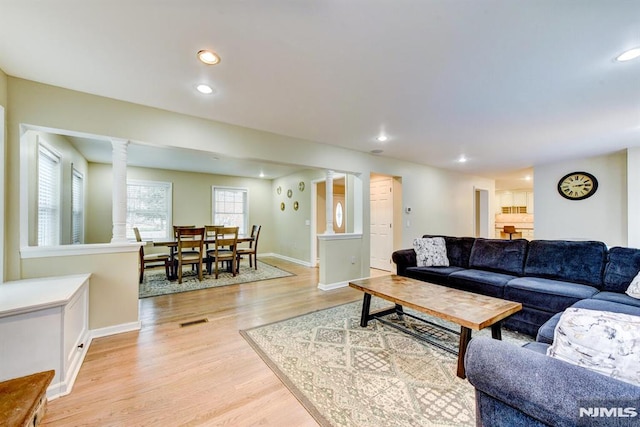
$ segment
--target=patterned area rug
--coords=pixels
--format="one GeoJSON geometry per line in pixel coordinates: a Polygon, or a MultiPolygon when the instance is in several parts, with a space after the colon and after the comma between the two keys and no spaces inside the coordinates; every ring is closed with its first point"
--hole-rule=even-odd
{"type": "Polygon", "coordinates": [[[250,268],[247,260],[241,260],[240,273],[235,276],[228,272],[220,272],[217,280],[214,276],[205,274],[202,282],[199,281],[196,273],[192,271],[190,266],[184,268],[182,282],[167,280],[164,269],[152,270],[145,270],[145,276],[143,281],[139,286],[139,298],[143,298],[202,289],[238,284],[283,277],[292,276],[293,274],[258,260],[258,269],[250,268]]]}
{"type": "MultiPolygon", "coordinates": [[[[359,326],[361,302],[355,302],[319,311],[241,332],[243,336],[318,422],[323,426],[456,426],[475,426],[475,409],[474,390],[468,381],[456,377],[457,356],[425,343],[378,321],[371,321],[366,329],[359,326]]],[[[503,340],[521,345],[532,340],[529,336],[503,330],[503,340]]],[[[408,322],[411,329],[424,331],[424,326],[416,326],[407,315],[400,319],[393,313],[386,319],[395,322],[408,322]]],[[[456,348],[458,336],[446,333],[438,336],[439,341],[456,348]]],[[[459,331],[459,326],[419,313],[420,317],[459,331]]],[[[373,297],[372,308],[387,307],[389,303],[373,297]]],[[[489,328],[473,334],[491,336],[489,328]]],[[[419,314],[410,310],[404,311],[419,314]]]]}

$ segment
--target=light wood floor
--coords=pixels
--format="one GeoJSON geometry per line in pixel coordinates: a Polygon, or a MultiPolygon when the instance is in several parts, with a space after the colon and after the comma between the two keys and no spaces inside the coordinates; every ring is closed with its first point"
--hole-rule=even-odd
{"type": "MultiPolygon", "coordinates": [[[[363,297],[361,292],[348,288],[325,292],[317,289],[318,271],[274,258],[262,259],[295,274],[285,278],[149,298],[140,300],[141,330],[93,340],[70,395],[50,401],[43,422],[43,426],[218,426],[317,426],[316,422],[239,334],[239,330],[246,329],[347,302],[355,301],[363,297]],[[180,328],[180,323],[207,318],[207,323],[180,328]]],[[[372,275],[385,274],[372,269],[372,275]]]]}

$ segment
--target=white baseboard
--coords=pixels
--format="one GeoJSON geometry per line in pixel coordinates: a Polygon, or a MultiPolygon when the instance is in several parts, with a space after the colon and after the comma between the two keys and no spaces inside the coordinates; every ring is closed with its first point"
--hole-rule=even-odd
{"type": "Polygon", "coordinates": [[[312,267],[312,266],[310,262],[288,257],[283,255],[272,253],[266,253],[262,254],[259,254],[259,255],[268,257],[272,257],[277,258],[291,262],[308,267],[312,267]]]}
{"type": "Polygon", "coordinates": [[[330,284],[326,284],[318,283],[318,289],[325,291],[327,291],[344,287],[347,287],[351,281],[362,280],[366,278],[358,278],[356,279],[350,279],[346,281],[332,283],[330,284]]]}
{"type": "Polygon", "coordinates": [[[136,321],[138,322],[133,322],[116,325],[98,329],[94,329],[90,331],[92,340],[93,339],[113,335],[121,333],[139,330],[141,329],[141,321],[136,321]]]}
{"type": "Polygon", "coordinates": [[[92,338],[90,331],[87,331],[78,341],[84,344],[79,349],[82,353],[73,359],[72,364],[68,367],[66,378],[62,379],[58,382],[49,386],[46,391],[47,399],[50,400],[67,395],[71,392],[77,376],[90,346],[92,338]]]}
{"type": "Polygon", "coordinates": [[[328,284],[326,284],[318,283],[318,289],[325,291],[327,291],[345,287],[347,287],[349,282],[347,281],[342,281],[344,282],[339,282],[328,284]]]}

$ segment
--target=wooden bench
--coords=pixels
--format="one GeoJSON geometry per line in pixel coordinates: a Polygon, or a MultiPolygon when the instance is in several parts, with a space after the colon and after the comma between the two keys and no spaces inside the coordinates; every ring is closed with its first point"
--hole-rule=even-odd
{"type": "Polygon", "coordinates": [[[0,397],[0,417],[3,426],[14,427],[31,427],[38,426],[45,413],[47,400],[46,395],[46,391],[54,376],[54,371],[50,370],[18,378],[8,380],[0,383],[0,397]]]}

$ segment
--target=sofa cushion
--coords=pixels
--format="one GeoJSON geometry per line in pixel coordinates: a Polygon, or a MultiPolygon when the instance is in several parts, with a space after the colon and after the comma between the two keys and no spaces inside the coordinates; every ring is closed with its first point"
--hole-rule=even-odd
{"type": "Polygon", "coordinates": [[[640,328],[640,317],[620,313],[574,308],[568,308],[562,315],[555,330],[554,341],[547,351],[547,355],[618,379],[633,384],[640,386],[640,328]]]}
{"type": "Polygon", "coordinates": [[[414,239],[413,244],[414,251],[416,252],[416,262],[418,267],[445,266],[449,266],[449,262],[447,255],[445,240],[441,237],[436,237],[432,238],[418,238],[414,239]]]}
{"type": "Polygon", "coordinates": [[[523,239],[510,240],[488,239],[483,239],[479,238],[475,240],[472,248],[469,261],[469,268],[483,270],[492,271],[509,275],[520,276],[523,274],[523,268],[527,250],[528,242],[523,239]]]}
{"type": "Polygon", "coordinates": [[[605,270],[602,290],[614,292],[624,293],[633,279],[640,270],[640,249],[620,247],[611,247],[608,256],[609,259],[605,270]]]}
{"type": "Polygon", "coordinates": [[[541,325],[545,324],[554,314],[550,312],[530,307],[523,304],[523,309],[506,318],[503,322],[503,326],[507,329],[514,330],[535,337],[541,325]]]}
{"type": "Polygon", "coordinates": [[[530,242],[524,269],[524,275],[528,276],[545,278],[568,282],[580,283],[598,288],[603,286],[603,274],[607,253],[607,249],[605,243],[594,241],[565,241],[535,240],[530,242]]]}
{"type": "Polygon", "coordinates": [[[614,292],[600,292],[592,297],[592,299],[609,301],[627,305],[634,306],[640,309],[640,300],[632,297],[625,294],[614,292]]]}
{"type": "MultiPolygon", "coordinates": [[[[640,316],[640,307],[634,306],[596,298],[604,293],[602,291],[592,298],[580,300],[571,306],[571,308],[576,308],[623,313],[626,314],[640,316]]],[[[536,340],[540,342],[551,344],[553,340],[555,329],[562,313],[557,313],[540,327],[537,334],[536,340]]],[[[616,294],[623,296],[622,294],[616,294]]]]}
{"type": "Polygon", "coordinates": [[[447,251],[447,256],[449,260],[449,265],[465,268],[469,268],[469,261],[471,250],[476,239],[472,237],[454,237],[448,236],[424,235],[423,238],[442,237],[445,239],[447,251]]]}
{"type": "Polygon", "coordinates": [[[519,277],[508,282],[505,288],[504,298],[507,299],[520,302],[527,306],[552,313],[556,313],[562,311],[581,299],[589,298],[599,292],[596,288],[584,285],[568,282],[535,277],[519,277]]]}
{"type": "Polygon", "coordinates": [[[449,283],[455,287],[464,290],[494,297],[502,298],[504,294],[504,288],[505,284],[516,277],[516,276],[480,270],[470,269],[463,269],[449,274],[449,283]]]}
{"type": "Polygon", "coordinates": [[[411,278],[427,282],[438,284],[447,284],[447,277],[452,273],[457,271],[464,270],[461,267],[449,266],[447,267],[408,267],[405,271],[405,276],[411,278]]]}

